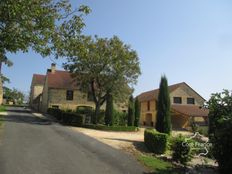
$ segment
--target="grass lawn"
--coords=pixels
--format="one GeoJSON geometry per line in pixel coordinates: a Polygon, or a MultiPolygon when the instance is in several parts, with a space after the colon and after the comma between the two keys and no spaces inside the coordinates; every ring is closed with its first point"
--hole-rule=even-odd
{"type": "Polygon", "coordinates": [[[2,127],[3,123],[3,115],[1,115],[1,112],[5,112],[6,111],[6,107],[2,105],[0,105],[0,129],[2,127]]]}
{"type": "Polygon", "coordinates": [[[152,170],[152,173],[150,174],[180,174],[185,172],[180,170],[174,167],[171,162],[164,161],[153,156],[142,154],[144,155],[138,155],[138,160],[151,170],[152,170]]]}
{"type": "Polygon", "coordinates": [[[5,112],[6,111],[6,107],[2,105],[0,105],[0,112],[5,112]]]}
{"type": "Polygon", "coordinates": [[[134,126],[111,126],[101,125],[87,124],[88,125],[83,125],[84,128],[94,129],[98,130],[111,131],[123,131],[128,132],[126,131],[131,132],[138,131],[138,128],[134,126]]]}

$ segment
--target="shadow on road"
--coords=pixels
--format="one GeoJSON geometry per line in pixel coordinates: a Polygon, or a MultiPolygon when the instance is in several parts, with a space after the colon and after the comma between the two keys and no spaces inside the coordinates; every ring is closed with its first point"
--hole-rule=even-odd
{"type": "Polygon", "coordinates": [[[8,122],[25,123],[31,124],[44,125],[49,125],[53,123],[50,120],[46,119],[33,116],[29,110],[15,110],[11,109],[13,110],[8,110],[9,115],[2,116],[0,117],[0,121],[8,122]],[[25,114],[25,115],[23,114],[24,112],[25,114]]]}

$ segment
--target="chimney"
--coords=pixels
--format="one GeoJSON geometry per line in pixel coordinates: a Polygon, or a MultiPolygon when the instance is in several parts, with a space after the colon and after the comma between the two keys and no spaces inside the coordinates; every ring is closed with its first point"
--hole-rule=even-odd
{"type": "Polygon", "coordinates": [[[56,69],[56,65],[57,64],[53,63],[51,65],[51,73],[55,73],[56,69]]]}

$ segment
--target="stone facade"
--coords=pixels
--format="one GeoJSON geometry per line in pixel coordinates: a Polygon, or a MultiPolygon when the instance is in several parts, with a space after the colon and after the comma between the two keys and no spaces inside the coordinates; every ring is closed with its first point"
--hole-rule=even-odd
{"type": "Polygon", "coordinates": [[[182,85],[182,86],[170,93],[171,104],[174,104],[174,99],[172,98],[177,97],[181,97],[182,99],[182,104],[187,104],[187,98],[194,98],[195,100],[195,105],[199,105],[199,106],[204,104],[204,99],[197,94],[197,93],[187,86],[186,85],[182,85]]]}
{"type": "MultiPolygon", "coordinates": [[[[76,82],[74,82],[69,72],[64,71],[56,70],[55,64],[52,64],[51,69],[47,69],[47,73],[44,78],[42,83],[42,75],[34,75],[32,80],[31,91],[31,106],[35,109],[45,113],[49,107],[58,108],[64,110],[75,110],[79,106],[86,106],[90,107],[95,108],[95,104],[91,98],[87,93],[80,90],[76,82]],[[68,96],[68,92],[72,92],[71,99],[68,96]],[[40,84],[37,82],[40,81],[40,84]]],[[[127,105],[124,103],[115,103],[115,109],[120,110],[126,112],[127,110],[127,105]]],[[[105,102],[101,107],[101,109],[105,109],[105,102]]]]}
{"type": "Polygon", "coordinates": [[[39,110],[41,102],[41,95],[43,91],[44,86],[44,82],[45,76],[36,74],[34,74],[32,79],[30,91],[30,103],[29,103],[32,108],[36,110],[39,110]]]}
{"type": "Polygon", "coordinates": [[[49,89],[48,93],[49,97],[48,102],[48,107],[54,107],[58,106],[61,109],[68,109],[75,110],[77,106],[89,106],[93,108],[95,107],[95,106],[94,102],[88,100],[87,98],[87,94],[82,92],[79,90],[73,90],[73,100],[67,100],[66,97],[67,89],[49,89]]]}
{"type": "MultiPolygon", "coordinates": [[[[201,96],[185,83],[181,83],[180,85],[170,92],[170,98],[171,106],[177,103],[174,103],[174,97],[181,97],[181,104],[177,104],[180,105],[186,106],[188,105],[201,106],[203,105],[205,101],[201,96]],[[193,98],[194,100],[194,104],[187,104],[187,98],[193,98]]],[[[156,109],[157,104],[157,100],[158,94],[155,94],[152,100],[151,97],[146,97],[150,99],[146,100],[140,101],[141,108],[140,119],[140,124],[146,126],[155,126],[156,122],[157,108],[156,109]]],[[[177,112],[173,110],[172,111],[172,106],[171,109],[171,119],[173,128],[185,128],[189,127],[190,120],[189,119],[192,115],[188,115],[177,112]]],[[[193,117],[194,121],[199,122],[205,122],[205,118],[204,118],[200,116],[198,117],[193,117]]],[[[153,91],[157,93],[157,89],[153,91]]],[[[141,95],[144,95],[142,93],[139,97],[139,99],[141,95]]]]}

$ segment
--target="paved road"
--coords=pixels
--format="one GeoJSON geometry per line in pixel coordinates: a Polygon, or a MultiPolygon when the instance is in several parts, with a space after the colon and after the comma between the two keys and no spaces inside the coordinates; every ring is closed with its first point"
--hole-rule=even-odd
{"type": "Polygon", "coordinates": [[[11,107],[9,110],[8,114],[5,118],[4,128],[0,134],[0,173],[3,174],[141,174],[144,170],[140,164],[130,156],[120,151],[115,149],[81,133],[75,132],[68,128],[55,123],[50,122],[49,120],[36,117],[26,110],[11,107]]]}

